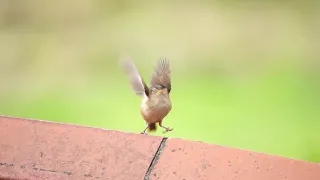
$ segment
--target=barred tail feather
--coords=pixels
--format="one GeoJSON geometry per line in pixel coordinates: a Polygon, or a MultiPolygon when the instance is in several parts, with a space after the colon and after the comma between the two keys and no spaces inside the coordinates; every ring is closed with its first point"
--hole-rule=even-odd
{"type": "Polygon", "coordinates": [[[157,127],[156,128],[156,123],[153,123],[149,124],[149,126],[148,131],[151,132],[152,131],[156,131],[157,127]]]}

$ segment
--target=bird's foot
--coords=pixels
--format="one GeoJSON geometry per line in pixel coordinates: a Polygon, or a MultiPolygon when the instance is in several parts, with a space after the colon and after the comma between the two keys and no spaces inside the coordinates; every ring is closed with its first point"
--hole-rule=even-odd
{"type": "Polygon", "coordinates": [[[148,133],[147,133],[143,131],[142,133],[141,131],[141,134],[148,135],[148,133]]]}
{"type": "Polygon", "coordinates": [[[169,132],[167,131],[172,131],[174,129],[172,128],[166,127],[163,129],[166,129],[162,132],[165,133],[169,132]]]}

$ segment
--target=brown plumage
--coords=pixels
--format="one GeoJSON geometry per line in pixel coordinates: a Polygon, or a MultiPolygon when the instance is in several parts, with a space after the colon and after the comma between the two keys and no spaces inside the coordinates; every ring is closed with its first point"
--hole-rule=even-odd
{"type": "Polygon", "coordinates": [[[156,123],[159,123],[160,127],[165,129],[165,133],[174,129],[161,125],[163,120],[171,110],[172,106],[169,95],[171,91],[171,71],[169,65],[169,61],[165,58],[160,58],[157,63],[155,70],[151,77],[150,89],[140,75],[137,69],[131,60],[126,60],[124,63],[124,67],[126,72],[129,77],[130,84],[133,90],[138,96],[142,96],[143,98],[140,109],[141,114],[146,123],[146,128],[142,131],[143,135],[147,129],[150,131],[156,131],[156,123]]]}

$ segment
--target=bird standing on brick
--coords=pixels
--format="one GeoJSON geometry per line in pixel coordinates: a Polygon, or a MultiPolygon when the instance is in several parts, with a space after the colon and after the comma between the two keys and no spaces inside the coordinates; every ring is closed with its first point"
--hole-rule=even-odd
{"type": "Polygon", "coordinates": [[[171,90],[171,71],[169,66],[169,62],[167,58],[160,58],[157,63],[155,70],[151,77],[150,87],[148,87],[138,71],[136,67],[132,61],[128,59],[124,61],[124,67],[127,74],[132,88],[136,95],[143,97],[140,109],[142,116],[146,123],[146,127],[141,133],[146,135],[146,130],[152,131],[156,131],[156,123],[158,123],[161,128],[165,129],[164,133],[173,130],[173,129],[162,125],[163,120],[171,110],[172,106],[169,94],[171,90]]]}

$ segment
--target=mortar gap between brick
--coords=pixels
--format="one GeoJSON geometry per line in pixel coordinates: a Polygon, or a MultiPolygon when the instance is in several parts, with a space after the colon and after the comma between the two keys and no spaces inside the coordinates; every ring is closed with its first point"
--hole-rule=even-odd
{"type": "Polygon", "coordinates": [[[166,142],[168,138],[166,137],[164,137],[161,142],[153,158],[145,175],[144,180],[149,180],[150,175],[159,159],[166,144],[166,142]]]}

